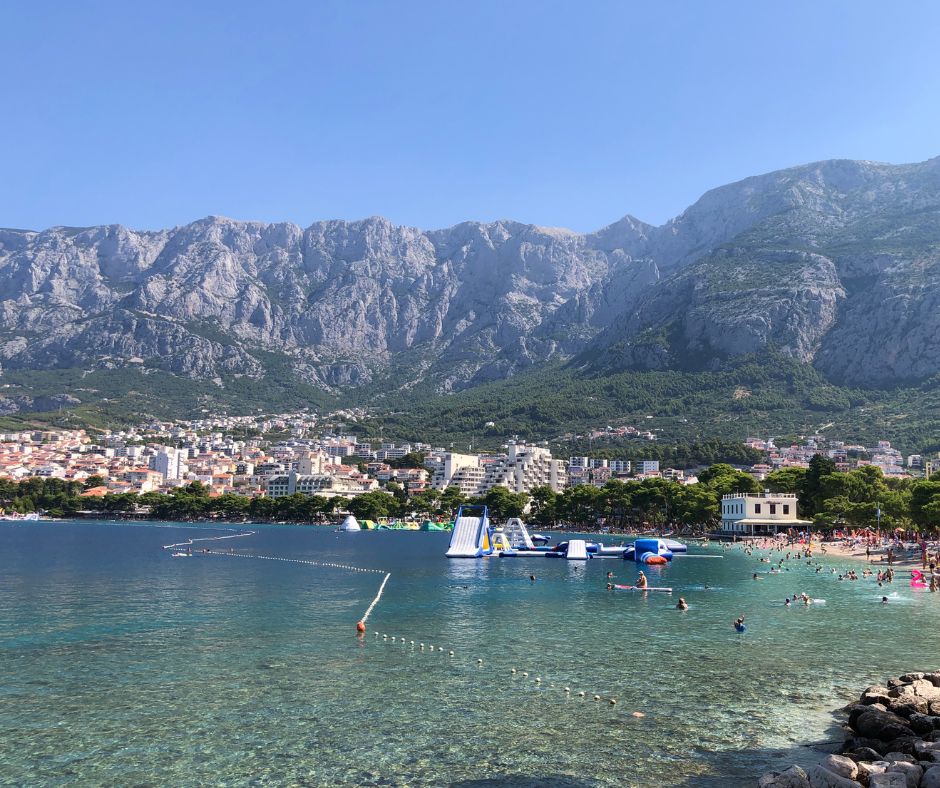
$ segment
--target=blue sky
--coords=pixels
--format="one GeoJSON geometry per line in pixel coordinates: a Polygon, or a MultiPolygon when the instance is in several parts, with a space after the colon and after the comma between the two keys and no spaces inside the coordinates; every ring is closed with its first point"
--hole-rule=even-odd
{"type": "Polygon", "coordinates": [[[836,156],[908,163],[940,155],[940,2],[793,1],[781,2],[428,2],[349,0],[338,2],[35,2],[0,0],[0,76],[4,85],[0,123],[0,226],[33,228],[114,223],[140,228],[171,226],[212,214],[306,225],[318,219],[384,215],[397,222],[433,229],[463,221],[508,218],[587,231],[629,214],[657,224],[680,212],[710,187],[778,168],[836,156]]]}

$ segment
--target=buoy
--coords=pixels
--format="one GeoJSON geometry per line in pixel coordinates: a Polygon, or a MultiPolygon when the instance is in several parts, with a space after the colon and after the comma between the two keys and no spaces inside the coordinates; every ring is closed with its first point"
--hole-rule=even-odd
{"type": "Polygon", "coordinates": [[[429,645],[429,650],[433,652],[435,647],[433,645],[429,645]]]}
{"type": "Polygon", "coordinates": [[[511,674],[515,674],[517,673],[517,669],[515,667],[511,668],[511,674]]]}
{"type": "Polygon", "coordinates": [[[569,687],[565,687],[564,690],[565,693],[570,693],[571,691],[569,687]]]}
{"type": "Polygon", "coordinates": [[[449,652],[449,656],[453,657],[454,655],[454,651],[452,650],[450,651],[449,652]]]}
{"type": "Polygon", "coordinates": [[[356,626],[357,632],[361,633],[365,633],[366,629],[364,622],[360,620],[357,624],[356,626]]]}
{"type": "Polygon", "coordinates": [[[529,676],[528,672],[524,672],[522,673],[523,677],[527,678],[529,676]]]}
{"type": "Polygon", "coordinates": [[[483,664],[483,660],[481,659],[477,659],[477,663],[478,665],[482,665],[483,664]]]}
{"type": "Polygon", "coordinates": [[[612,698],[609,700],[610,705],[614,705],[617,703],[616,699],[612,698]]]}
{"type": "Polygon", "coordinates": [[[425,645],[424,643],[420,643],[420,649],[424,651],[425,645]]]}
{"type": "Polygon", "coordinates": [[[542,681],[540,677],[536,677],[535,679],[535,683],[541,683],[541,681],[542,681]]]}
{"type": "Polygon", "coordinates": [[[415,641],[411,640],[410,643],[411,646],[415,645],[415,641]]]}
{"type": "Polygon", "coordinates": [[[586,693],[583,691],[579,691],[578,694],[579,697],[585,697],[586,693]]]}
{"type": "Polygon", "coordinates": [[[599,701],[601,699],[599,695],[594,695],[593,698],[595,701],[599,701]]]}

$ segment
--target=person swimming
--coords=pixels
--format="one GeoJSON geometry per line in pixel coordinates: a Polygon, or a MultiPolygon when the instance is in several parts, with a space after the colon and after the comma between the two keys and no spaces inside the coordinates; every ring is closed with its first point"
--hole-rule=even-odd
{"type": "Polygon", "coordinates": [[[680,597],[676,606],[677,609],[684,611],[689,609],[689,604],[683,599],[685,598],[680,597]]]}
{"type": "Polygon", "coordinates": [[[791,601],[789,597],[788,596],[785,600],[785,603],[784,603],[786,607],[790,607],[791,605],[791,601]]]}
{"type": "Polygon", "coordinates": [[[883,604],[887,604],[888,602],[888,598],[887,596],[883,596],[881,600],[882,605],[883,604]]]}
{"type": "Polygon", "coordinates": [[[648,588],[648,580],[643,571],[641,570],[638,575],[636,582],[636,587],[642,589],[648,588]]]}
{"type": "Polygon", "coordinates": [[[746,631],[746,627],[745,623],[744,616],[741,616],[735,620],[733,626],[736,631],[740,634],[742,634],[746,631]]]}

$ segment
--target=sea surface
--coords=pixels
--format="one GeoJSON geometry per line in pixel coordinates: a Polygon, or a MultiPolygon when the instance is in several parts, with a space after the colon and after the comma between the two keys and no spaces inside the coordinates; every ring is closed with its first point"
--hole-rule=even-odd
{"type": "Polygon", "coordinates": [[[873,582],[849,582],[794,561],[778,576],[740,550],[710,546],[649,573],[653,586],[672,586],[676,594],[607,592],[607,571],[626,584],[636,579],[635,565],[614,559],[573,562],[545,559],[446,560],[447,534],[404,532],[341,533],[316,527],[248,526],[244,529],[181,525],[81,522],[0,525],[0,785],[188,785],[749,786],[770,769],[819,757],[803,743],[836,738],[831,713],[870,683],[908,670],[940,668],[940,597],[896,583],[885,606],[873,582]],[[354,627],[378,592],[383,574],[249,557],[256,554],[384,570],[392,574],[361,639],[354,627]],[[253,535],[196,544],[192,558],[174,558],[162,546],[192,538],[228,536],[247,530],[253,535]],[[783,599],[803,590],[826,603],[784,608],[783,599]],[[744,614],[748,632],[739,636],[730,625],[744,614]],[[673,607],[681,594],[692,608],[682,613],[673,607]],[[203,547],[239,555],[202,554],[203,547]]]}

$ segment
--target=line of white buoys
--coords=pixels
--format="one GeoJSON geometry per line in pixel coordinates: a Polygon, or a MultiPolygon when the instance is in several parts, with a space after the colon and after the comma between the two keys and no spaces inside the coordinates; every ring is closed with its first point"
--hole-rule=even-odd
{"type": "MultiPolygon", "coordinates": [[[[228,553],[217,551],[209,550],[207,554],[234,557],[239,557],[286,562],[312,566],[341,569],[347,571],[362,573],[370,573],[383,574],[386,570],[359,567],[333,562],[324,562],[305,559],[300,559],[248,553],[228,553]]],[[[220,538],[236,538],[233,536],[227,537],[217,537],[220,538]]],[[[239,536],[246,535],[252,535],[249,533],[237,535],[239,536]]]]}
{"type": "MultiPolygon", "coordinates": [[[[606,701],[611,707],[618,703],[616,698],[591,693],[590,696],[595,702],[606,701]]],[[[448,652],[449,656],[454,657],[456,652],[428,643],[427,648],[431,652],[436,651],[441,653],[448,652]]],[[[523,678],[529,678],[529,673],[525,671],[519,672],[516,667],[511,667],[510,672],[514,675],[520,674],[523,678]]],[[[425,651],[425,642],[407,641],[413,648],[416,644],[421,651],[425,651]]],[[[541,688],[544,682],[541,676],[537,676],[532,680],[535,686],[541,688]]],[[[570,686],[564,686],[561,690],[566,697],[573,695],[570,686]]],[[[482,667],[484,663],[483,658],[478,658],[474,661],[477,667],[482,667]]],[[[576,695],[581,698],[588,697],[588,693],[579,690],[576,695]]],[[[645,716],[642,712],[634,712],[633,716],[639,718],[645,716]]],[[[402,644],[406,644],[406,637],[397,638],[402,644]]],[[[556,689],[556,684],[551,682],[550,689],[556,689]]],[[[383,640],[389,640],[389,635],[383,635],[383,640]]],[[[396,637],[391,637],[392,642],[396,642],[396,637]]]]}

